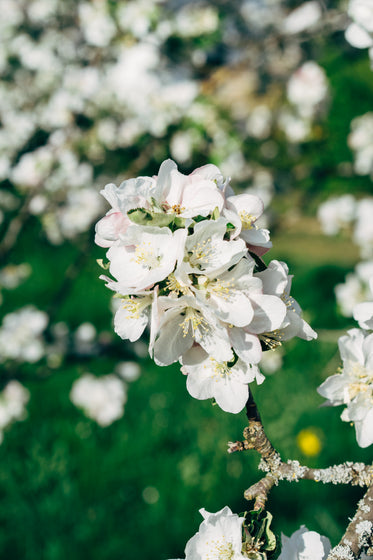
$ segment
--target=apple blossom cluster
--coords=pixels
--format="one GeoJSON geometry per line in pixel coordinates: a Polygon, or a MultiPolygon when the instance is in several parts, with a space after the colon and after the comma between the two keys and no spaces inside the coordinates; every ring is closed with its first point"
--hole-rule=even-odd
{"type": "MultiPolygon", "coordinates": [[[[360,327],[349,330],[346,335],[342,336],[338,341],[339,349],[343,364],[340,372],[327,378],[318,389],[319,394],[328,399],[327,404],[332,406],[347,405],[340,416],[343,421],[354,423],[358,445],[363,448],[373,444],[373,301],[358,303],[353,310],[353,315],[360,327]]],[[[370,288],[373,295],[373,276],[370,280],[370,288]]]]}
{"type": "MultiPolygon", "coordinates": [[[[203,509],[199,510],[204,519],[200,525],[198,532],[187,542],[185,549],[185,560],[205,560],[209,559],[230,560],[244,560],[248,558],[255,560],[264,560],[272,557],[276,547],[276,539],[270,528],[271,515],[267,512],[266,517],[261,516],[258,512],[250,512],[241,517],[234,513],[227,506],[215,513],[210,513],[203,509]]],[[[281,553],[277,560],[325,560],[331,548],[329,539],[303,526],[289,537],[282,535],[281,542],[281,553]]]]}
{"type": "Polygon", "coordinates": [[[266,267],[260,257],[271,248],[269,231],[258,227],[256,222],[263,212],[263,203],[257,196],[248,194],[236,195],[215,165],[205,165],[185,177],[171,159],[161,164],[158,176],[130,179],[120,185],[108,184],[102,192],[112,208],[96,225],[96,244],[108,248],[106,265],[112,277],[100,276],[121,301],[114,318],[114,329],[121,338],[136,342],[149,324],[150,328],[149,352],[159,366],[166,366],[179,361],[187,378],[187,390],[196,399],[214,398],[223,410],[234,413],[241,411],[248,399],[248,383],[265,380],[258,367],[264,349],[272,348],[295,336],[310,340],[317,335],[301,317],[301,308],[290,295],[291,281],[286,264],[275,260],[266,267]]]}

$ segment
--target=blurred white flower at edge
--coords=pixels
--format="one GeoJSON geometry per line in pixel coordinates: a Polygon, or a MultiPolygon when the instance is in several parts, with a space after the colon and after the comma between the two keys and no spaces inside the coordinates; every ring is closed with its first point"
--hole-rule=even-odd
{"type": "Polygon", "coordinates": [[[26,404],[28,403],[30,396],[29,392],[22,384],[15,380],[13,380],[8,382],[4,389],[0,394],[0,443],[3,441],[4,431],[12,422],[22,420],[26,418],[26,404]]]}
{"type": "Polygon", "coordinates": [[[337,303],[342,314],[347,317],[352,317],[355,306],[360,303],[369,301],[373,301],[373,295],[369,286],[370,278],[373,277],[373,261],[365,261],[367,262],[362,262],[357,265],[354,272],[347,274],[344,283],[338,284],[335,287],[335,292],[337,303]]]}

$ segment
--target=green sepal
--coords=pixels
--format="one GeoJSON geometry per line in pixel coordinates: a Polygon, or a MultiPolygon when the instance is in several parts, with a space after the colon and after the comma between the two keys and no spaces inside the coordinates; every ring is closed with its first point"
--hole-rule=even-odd
{"type": "Polygon", "coordinates": [[[177,216],[174,219],[174,224],[176,228],[184,228],[185,226],[186,221],[185,218],[184,218],[177,216]]]}
{"type": "Polygon", "coordinates": [[[212,213],[211,217],[213,220],[217,220],[220,216],[220,212],[218,207],[215,207],[214,211],[212,213]]]}
{"type": "Polygon", "coordinates": [[[235,227],[232,223],[228,222],[226,226],[226,229],[229,231],[235,229],[235,227]]]}
{"type": "Polygon", "coordinates": [[[127,214],[129,219],[134,223],[138,225],[146,226],[165,227],[169,226],[174,220],[175,217],[174,214],[169,214],[158,212],[150,212],[143,208],[138,208],[129,210],[127,214]]]}
{"type": "Polygon", "coordinates": [[[99,266],[105,270],[108,270],[110,266],[110,262],[104,262],[103,259],[97,259],[96,261],[99,266]]]}
{"type": "Polygon", "coordinates": [[[272,520],[272,514],[269,512],[261,509],[252,511],[245,513],[245,521],[243,525],[245,538],[245,542],[244,547],[246,548],[247,558],[254,558],[262,559],[271,558],[276,549],[277,541],[276,536],[270,528],[272,520]]]}
{"type": "Polygon", "coordinates": [[[255,271],[253,272],[261,272],[267,269],[267,266],[261,258],[253,252],[251,251],[249,251],[250,256],[254,259],[255,263],[255,271]]]}

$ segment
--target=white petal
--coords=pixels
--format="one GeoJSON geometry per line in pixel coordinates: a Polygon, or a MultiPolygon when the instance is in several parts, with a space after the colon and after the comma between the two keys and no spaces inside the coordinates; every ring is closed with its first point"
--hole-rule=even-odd
{"type": "Polygon", "coordinates": [[[244,329],[234,327],[234,328],[229,329],[229,333],[232,345],[236,353],[242,360],[246,362],[255,364],[259,362],[262,356],[262,351],[260,342],[258,337],[255,335],[245,331],[244,329]]]}
{"type": "Polygon", "coordinates": [[[353,47],[360,48],[364,49],[373,46],[373,40],[371,36],[364,28],[359,25],[355,23],[351,23],[348,27],[345,32],[345,38],[353,47]]]}
{"type": "Polygon", "coordinates": [[[248,328],[249,331],[256,334],[274,331],[280,327],[286,315],[286,306],[282,300],[276,296],[255,294],[251,298],[254,310],[254,317],[248,328]]]}

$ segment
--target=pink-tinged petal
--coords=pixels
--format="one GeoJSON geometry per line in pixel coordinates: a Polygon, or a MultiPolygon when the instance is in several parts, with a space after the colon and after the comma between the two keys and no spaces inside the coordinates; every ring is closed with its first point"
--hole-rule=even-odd
{"type": "Polygon", "coordinates": [[[213,181],[217,181],[219,183],[223,182],[223,177],[218,167],[212,164],[208,164],[194,170],[189,176],[190,179],[195,180],[196,175],[198,180],[199,178],[204,179],[213,181]]]}
{"type": "Polygon", "coordinates": [[[102,247],[108,248],[124,234],[131,223],[127,216],[124,215],[120,212],[110,212],[96,224],[96,228],[95,243],[102,247]]]}
{"type": "Polygon", "coordinates": [[[272,244],[270,241],[270,246],[268,247],[256,246],[248,244],[247,247],[249,251],[255,254],[260,257],[261,257],[269,251],[272,246],[272,244]]]}
{"type": "Polygon", "coordinates": [[[214,211],[216,207],[221,211],[224,204],[224,197],[213,182],[205,180],[199,180],[201,181],[186,184],[183,191],[181,204],[182,208],[181,215],[184,217],[193,217],[199,215],[206,216],[214,211]]]}

